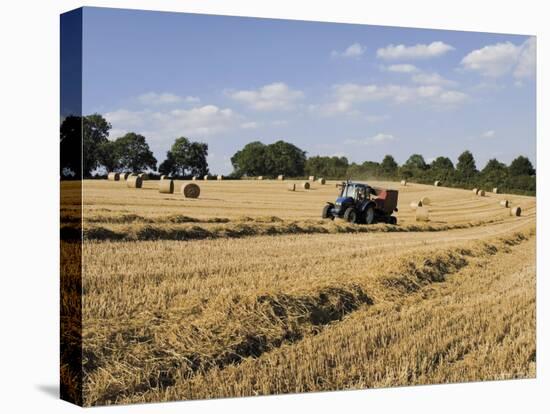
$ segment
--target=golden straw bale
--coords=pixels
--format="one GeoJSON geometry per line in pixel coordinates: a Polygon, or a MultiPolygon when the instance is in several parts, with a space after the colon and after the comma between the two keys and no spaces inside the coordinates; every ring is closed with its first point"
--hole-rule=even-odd
{"type": "Polygon", "coordinates": [[[416,210],[418,207],[422,207],[423,205],[421,201],[413,201],[410,203],[410,207],[412,210],[416,210]]]}
{"type": "Polygon", "coordinates": [[[149,178],[148,174],[144,173],[141,173],[137,175],[142,178],[143,181],[149,180],[149,178]]]}
{"type": "Polygon", "coordinates": [[[482,189],[480,189],[477,194],[479,196],[484,197],[485,195],[485,191],[482,189]]]}
{"type": "Polygon", "coordinates": [[[494,187],[492,191],[493,193],[498,194],[499,192],[499,191],[498,187],[494,187]]]}
{"type": "Polygon", "coordinates": [[[112,172],[108,173],[108,180],[115,181],[119,181],[120,177],[120,174],[116,172],[112,172]]]}
{"type": "Polygon", "coordinates": [[[431,199],[426,196],[424,197],[422,197],[421,200],[420,200],[423,206],[426,205],[430,205],[431,203],[431,199]]]}
{"type": "Polygon", "coordinates": [[[288,184],[287,189],[290,191],[295,191],[296,187],[296,185],[294,184],[288,184]]]}
{"type": "Polygon", "coordinates": [[[187,198],[198,198],[200,194],[200,187],[196,184],[192,183],[188,183],[181,186],[181,193],[187,198]]]}
{"type": "Polygon", "coordinates": [[[479,190],[478,188],[475,188],[472,190],[475,195],[477,195],[479,190]]]}
{"type": "Polygon", "coordinates": [[[501,200],[499,204],[503,207],[506,208],[510,207],[510,203],[511,204],[509,200],[501,200]]]}
{"type": "Polygon", "coordinates": [[[284,175],[280,174],[282,175],[278,175],[277,179],[280,180],[284,180],[285,179],[284,175]]]}
{"type": "Polygon", "coordinates": [[[217,180],[223,180],[223,175],[217,175],[217,180]]]}
{"type": "Polygon", "coordinates": [[[263,180],[264,179],[263,176],[258,176],[257,179],[259,180],[263,180]]]}
{"type": "Polygon", "coordinates": [[[401,184],[402,186],[406,186],[407,185],[407,181],[405,180],[401,180],[401,184]]]}
{"type": "Polygon", "coordinates": [[[309,176],[308,180],[311,181],[315,181],[315,177],[316,176],[312,175],[310,176],[309,176]]]}
{"type": "Polygon", "coordinates": [[[326,182],[325,178],[321,178],[323,177],[320,178],[317,180],[319,184],[324,185],[326,184],[326,182]]]}
{"type": "Polygon", "coordinates": [[[419,207],[416,209],[416,213],[415,217],[416,221],[429,221],[429,209],[426,207],[419,207]]]}
{"type": "Polygon", "coordinates": [[[435,185],[436,187],[441,185],[441,182],[439,181],[435,181],[434,183],[434,187],[435,185]]]}
{"type": "Polygon", "coordinates": [[[209,176],[207,175],[205,175],[204,178],[205,181],[209,179],[209,176]]]}
{"type": "Polygon", "coordinates": [[[302,188],[307,190],[310,189],[310,183],[306,181],[307,182],[303,182],[302,184],[302,188]]]}
{"type": "Polygon", "coordinates": [[[159,182],[159,193],[163,193],[172,194],[174,191],[174,181],[171,179],[166,179],[159,182]]]}
{"type": "Polygon", "coordinates": [[[133,175],[130,175],[126,181],[127,187],[132,188],[142,188],[142,185],[143,181],[141,177],[133,175]]]}
{"type": "Polygon", "coordinates": [[[517,206],[516,207],[512,207],[510,210],[510,215],[513,216],[521,216],[521,211],[522,213],[521,207],[517,206]]]}

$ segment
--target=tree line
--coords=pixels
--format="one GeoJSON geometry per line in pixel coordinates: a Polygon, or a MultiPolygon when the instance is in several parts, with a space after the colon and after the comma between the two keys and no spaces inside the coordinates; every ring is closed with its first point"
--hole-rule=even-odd
{"type": "MultiPolygon", "coordinates": [[[[530,160],[524,156],[518,156],[508,165],[491,158],[480,171],[477,167],[474,157],[470,151],[465,151],[459,156],[455,165],[451,159],[441,156],[428,163],[421,154],[413,154],[400,166],[391,155],[386,155],[381,162],[367,161],[360,163],[350,162],[344,156],[317,156],[307,157],[306,152],[293,144],[280,140],[271,144],[264,144],[259,141],[250,142],[231,157],[233,172],[230,177],[235,178],[260,176],[275,177],[281,174],[291,177],[320,176],[330,179],[348,179],[363,180],[374,179],[397,180],[403,179],[426,184],[439,180],[446,186],[465,188],[479,187],[489,189],[497,187],[504,192],[531,195],[536,194],[536,172],[530,160]]],[[[111,125],[101,114],[93,114],[84,117],[70,116],[64,119],[61,125],[61,174],[66,177],[68,171],[78,178],[79,160],[74,154],[80,154],[80,139],[82,134],[82,171],[84,177],[89,177],[98,170],[138,172],[151,170],[176,177],[203,176],[209,174],[208,161],[208,144],[191,140],[185,137],[178,137],[167,152],[165,160],[157,167],[158,162],[154,156],[144,136],[131,131],[113,140],[108,139],[111,125]]]]}
{"type": "MultiPolygon", "coordinates": [[[[69,116],[63,120],[60,131],[61,145],[61,175],[66,176],[70,175],[78,178],[80,168],[79,161],[73,154],[80,154],[80,139],[82,135],[82,173],[85,178],[90,177],[101,168],[106,171],[127,172],[157,171],[157,160],[154,156],[144,136],[134,132],[129,132],[124,135],[113,140],[108,139],[112,126],[101,114],[94,114],[83,117],[69,116]]],[[[178,137],[166,154],[166,159],[158,166],[158,173],[175,176],[205,175],[209,173],[207,160],[208,152],[208,147],[207,143],[194,142],[185,137],[178,137]]]]}
{"type": "Polygon", "coordinates": [[[398,180],[404,179],[420,183],[430,184],[437,180],[450,187],[467,188],[476,187],[490,189],[497,187],[504,192],[531,195],[536,194],[536,172],[530,160],[524,156],[519,156],[507,165],[495,159],[489,160],[482,170],[478,170],[473,154],[469,151],[465,151],[458,157],[456,165],[448,157],[440,156],[428,163],[421,154],[412,154],[403,165],[399,165],[392,155],[386,155],[381,162],[367,161],[360,164],[350,163],[345,156],[318,156],[306,157],[306,152],[291,144],[281,141],[268,145],[256,141],[246,145],[231,158],[235,177],[252,176],[275,176],[283,174],[293,177],[318,176],[330,179],[347,179],[364,180],[373,179],[398,180]]]}

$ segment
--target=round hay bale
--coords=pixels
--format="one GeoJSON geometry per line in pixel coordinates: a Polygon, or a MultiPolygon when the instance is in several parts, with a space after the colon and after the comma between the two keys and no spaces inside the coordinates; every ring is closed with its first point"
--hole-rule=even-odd
{"type": "Polygon", "coordinates": [[[522,213],[521,207],[517,206],[516,207],[512,207],[510,210],[510,215],[513,216],[521,216],[521,211],[522,213]]]}
{"type": "Polygon", "coordinates": [[[429,205],[431,204],[431,200],[428,197],[424,196],[426,197],[422,197],[420,201],[421,202],[423,206],[425,205],[429,205]]]}
{"type": "Polygon", "coordinates": [[[174,181],[171,179],[166,179],[159,182],[159,193],[163,193],[172,194],[174,191],[174,181]]]}
{"type": "Polygon", "coordinates": [[[196,184],[192,183],[188,183],[181,186],[181,193],[187,198],[198,198],[200,194],[200,187],[196,184]]]}
{"type": "Polygon", "coordinates": [[[401,180],[401,183],[399,183],[403,186],[406,186],[407,185],[407,181],[405,180],[401,180]]]}
{"type": "Polygon", "coordinates": [[[506,208],[510,207],[510,203],[511,204],[509,200],[501,200],[499,204],[503,207],[506,208]]]}
{"type": "Polygon", "coordinates": [[[149,178],[148,174],[144,173],[141,173],[137,175],[142,178],[143,181],[149,180],[149,178]]]}
{"type": "Polygon", "coordinates": [[[325,179],[321,177],[321,178],[318,179],[318,183],[322,185],[325,185],[326,184],[326,180],[325,179]]]}
{"type": "Polygon", "coordinates": [[[195,181],[199,178],[197,176],[193,176],[192,179],[192,181],[195,181]]]}
{"type": "Polygon", "coordinates": [[[307,182],[303,182],[302,184],[302,188],[307,190],[310,189],[310,183],[306,181],[307,182]]]}
{"type": "Polygon", "coordinates": [[[141,177],[134,175],[130,175],[127,179],[126,181],[127,187],[132,188],[142,188],[142,185],[143,181],[141,177]]]}
{"type": "Polygon", "coordinates": [[[122,172],[124,173],[120,173],[119,178],[122,181],[128,180],[127,179],[129,175],[129,173],[127,172],[122,172]]]}
{"type": "Polygon", "coordinates": [[[278,175],[277,179],[280,180],[284,180],[285,179],[284,175],[280,174],[282,175],[278,175]]]}
{"type": "Polygon", "coordinates": [[[493,193],[498,194],[499,192],[499,191],[498,187],[494,187],[492,191],[493,193]]]}
{"type": "Polygon", "coordinates": [[[160,178],[160,180],[163,180],[168,178],[168,176],[166,175],[161,175],[160,178]]]}
{"type": "Polygon", "coordinates": [[[416,213],[415,217],[416,221],[429,221],[429,209],[426,207],[419,207],[416,209],[416,213]]]}
{"type": "Polygon", "coordinates": [[[437,187],[441,185],[441,182],[439,181],[435,181],[434,183],[434,187],[435,186],[437,187]]]}
{"type": "Polygon", "coordinates": [[[223,175],[217,175],[217,180],[223,180],[223,175]]]}
{"type": "Polygon", "coordinates": [[[207,175],[206,174],[203,178],[205,181],[209,179],[209,176],[207,175]]]}
{"type": "Polygon", "coordinates": [[[257,179],[259,180],[263,180],[264,179],[263,176],[258,176],[257,179]]]}
{"type": "Polygon", "coordinates": [[[289,192],[290,191],[295,191],[296,187],[296,185],[294,184],[288,184],[287,188],[289,192]]]}
{"type": "Polygon", "coordinates": [[[479,189],[477,194],[478,196],[483,197],[485,196],[485,191],[483,189],[479,189]]]}
{"type": "Polygon", "coordinates": [[[410,207],[412,210],[416,210],[418,207],[422,207],[423,205],[421,201],[413,201],[410,203],[410,207]]]}
{"type": "Polygon", "coordinates": [[[119,181],[120,177],[120,174],[116,172],[112,172],[108,173],[108,180],[115,181],[119,181]]]}
{"type": "Polygon", "coordinates": [[[315,182],[315,177],[316,176],[313,175],[309,176],[308,180],[313,182],[314,180],[315,182]]]}
{"type": "Polygon", "coordinates": [[[475,188],[472,190],[475,195],[477,195],[479,190],[478,188],[475,188]]]}

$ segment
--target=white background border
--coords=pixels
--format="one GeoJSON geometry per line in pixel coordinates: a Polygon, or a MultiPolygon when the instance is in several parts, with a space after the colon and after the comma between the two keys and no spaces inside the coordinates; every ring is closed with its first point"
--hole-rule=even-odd
{"type": "Polygon", "coordinates": [[[58,201],[59,41],[59,14],[82,5],[162,10],[399,26],[526,34],[537,35],[537,101],[538,251],[537,380],[509,381],[292,395],[288,396],[155,404],[93,409],[95,411],[147,413],[160,412],[246,412],[277,413],[288,410],[310,412],[334,412],[355,410],[388,413],[404,411],[430,413],[500,412],[541,412],[550,406],[548,395],[550,389],[548,351],[549,284],[546,279],[549,267],[548,256],[542,255],[542,246],[547,246],[548,225],[541,213],[549,194],[542,189],[548,177],[548,168],[543,161],[549,145],[542,139],[549,131],[549,86],[550,26],[544,1],[416,0],[369,1],[227,0],[178,1],[160,0],[79,1],[57,0],[53,1],[14,1],[2,3],[0,16],[1,56],[0,70],[2,119],[0,160],[3,173],[1,178],[0,247],[0,311],[2,326],[0,344],[0,409],[6,413],[21,412],[60,413],[77,411],[76,407],[58,400],[58,287],[58,201]]]}

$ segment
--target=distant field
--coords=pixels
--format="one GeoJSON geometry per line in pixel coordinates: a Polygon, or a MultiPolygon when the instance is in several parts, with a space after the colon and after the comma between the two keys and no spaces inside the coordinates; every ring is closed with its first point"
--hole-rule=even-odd
{"type": "MultiPolygon", "coordinates": [[[[320,217],[323,204],[336,198],[336,182],[314,183],[311,190],[286,191],[288,181],[198,181],[202,191],[199,199],[186,199],[178,192],[182,182],[176,182],[176,194],[158,194],[158,181],[145,181],[143,189],[130,189],[122,182],[91,180],[84,182],[83,312],[86,404],[202,398],[480,380],[533,377],[535,373],[535,198],[488,193],[486,197],[476,197],[471,191],[412,184],[373,182],[369,184],[399,189],[398,226],[379,224],[370,226],[324,221],[320,217]],[[409,203],[427,195],[431,200],[429,223],[416,223],[409,203]],[[507,199],[524,210],[521,217],[511,217],[498,201],[507,199]]],[[[64,205],[64,214],[71,216],[71,206],[64,205]]]]}

